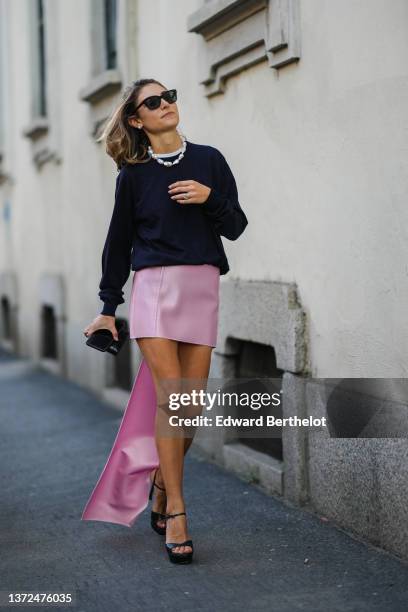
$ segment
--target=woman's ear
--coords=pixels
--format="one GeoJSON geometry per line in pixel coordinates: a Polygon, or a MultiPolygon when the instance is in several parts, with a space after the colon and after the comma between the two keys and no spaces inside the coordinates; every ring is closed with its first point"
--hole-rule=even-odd
{"type": "Polygon", "coordinates": [[[140,129],[144,126],[135,118],[129,118],[129,120],[128,121],[131,126],[136,128],[140,129]]]}

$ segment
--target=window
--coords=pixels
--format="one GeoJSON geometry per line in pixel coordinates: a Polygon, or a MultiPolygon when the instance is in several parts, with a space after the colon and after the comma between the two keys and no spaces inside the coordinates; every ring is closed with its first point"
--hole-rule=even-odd
{"type": "MultiPolygon", "coordinates": [[[[113,377],[112,386],[118,388],[128,391],[132,389],[133,380],[132,377],[132,365],[131,342],[127,341],[124,345],[119,353],[111,361],[113,364],[113,377]]],[[[116,316],[116,324],[120,324],[125,321],[123,318],[116,316]]]]}
{"type": "Polygon", "coordinates": [[[18,284],[15,271],[4,271],[0,273],[0,344],[1,348],[7,351],[18,352],[18,338],[17,327],[18,319],[17,315],[18,311],[17,293],[17,288],[18,284]]]}
{"type": "MultiPolygon", "coordinates": [[[[273,379],[274,384],[270,384],[270,388],[264,389],[261,381],[256,382],[252,381],[248,386],[248,393],[257,392],[279,393],[282,386],[282,378],[284,371],[277,368],[274,347],[255,342],[240,340],[239,345],[239,350],[236,361],[235,377],[253,379],[264,378],[273,379]]],[[[273,437],[270,434],[271,429],[265,426],[261,427],[257,426],[254,430],[258,436],[253,438],[246,436],[236,436],[240,442],[258,451],[272,456],[281,461],[283,457],[282,450],[282,428],[276,427],[276,431],[280,434],[273,437]],[[260,433],[264,433],[265,437],[260,437],[260,433]]],[[[256,411],[255,417],[262,415],[265,422],[268,415],[273,415],[277,418],[283,418],[282,406],[273,407],[268,405],[262,407],[256,411]]],[[[237,417],[247,418],[250,413],[247,408],[243,409],[237,409],[237,417]]]]}
{"type": "Polygon", "coordinates": [[[7,87],[7,82],[9,78],[9,62],[7,61],[9,52],[8,45],[9,43],[7,22],[8,18],[7,7],[6,8],[3,2],[0,5],[0,184],[6,179],[5,164],[6,136],[6,121],[8,101],[8,97],[6,97],[7,87]]]}
{"type": "MultiPolygon", "coordinates": [[[[122,22],[128,16],[124,13],[126,5],[115,0],[91,0],[90,6],[91,50],[91,68],[90,81],[80,90],[80,98],[84,101],[95,104],[117,93],[120,89],[122,81],[119,69],[117,38],[117,32],[120,27],[118,19],[120,17],[122,22]],[[121,18],[119,14],[119,6],[122,7],[121,18]]],[[[91,132],[95,134],[95,125],[91,132]]]]}
{"type": "Polygon", "coordinates": [[[66,289],[64,279],[62,274],[45,272],[40,276],[38,288],[39,304],[40,326],[40,351],[39,358],[41,367],[56,374],[66,375],[66,341],[65,337],[66,331],[66,289]]]}
{"type": "Polygon", "coordinates": [[[57,164],[61,162],[61,145],[58,128],[59,115],[58,98],[55,94],[60,91],[60,72],[56,60],[49,61],[49,58],[55,58],[58,47],[58,31],[60,3],[43,0],[30,0],[28,4],[29,10],[29,29],[30,39],[28,65],[27,69],[31,77],[30,90],[30,115],[28,119],[28,124],[23,131],[24,135],[31,140],[31,147],[32,159],[38,170],[45,162],[53,161],[57,164]]]}
{"type": "Polygon", "coordinates": [[[46,84],[46,62],[45,39],[45,28],[44,5],[44,0],[36,0],[36,22],[35,24],[36,34],[35,38],[36,42],[36,50],[35,59],[37,63],[35,74],[38,76],[38,88],[34,102],[35,106],[35,115],[37,116],[46,117],[47,113],[46,84]]]}
{"type": "Polygon", "coordinates": [[[1,296],[1,323],[2,339],[7,340],[12,340],[11,312],[10,302],[8,296],[1,296]]]}
{"type": "Polygon", "coordinates": [[[104,0],[104,14],[105,36],[106,67],[108,69],[116,68],[117,64],[116,30],[117,16],[117,6],[116,0],[104,0]]]}
{"type": "Polygon", "coordinates": [[[51,305],[43,304],[41,314],[41,357],[53,359],[58,359],[57,331],[57,327],[54,308],[51,305]]]}

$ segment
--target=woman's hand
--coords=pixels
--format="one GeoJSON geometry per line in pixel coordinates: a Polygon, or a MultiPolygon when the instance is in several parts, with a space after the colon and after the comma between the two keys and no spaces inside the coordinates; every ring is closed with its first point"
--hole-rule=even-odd
{"type": "Polygon", "coordinates": [[[169,185],[169,189],[168,191],[171,198],[181,204],[187,204],[194,203],[201,204],[205,202],[210,194],[211,188],[208,187],[194,180],[181,180],[183,181],[178,181],[169,185]],[[189,198],[184,198],[186,193],[189,198]]]}
{"type": "Polygon", "coordinates": [[[102,328],[110,330],[115,340],[119,339],[117,330],[115,324],[115,317],[106,315],[99,314],[84,330],[84,335],[87,337],[97,330],[102,328]]]}

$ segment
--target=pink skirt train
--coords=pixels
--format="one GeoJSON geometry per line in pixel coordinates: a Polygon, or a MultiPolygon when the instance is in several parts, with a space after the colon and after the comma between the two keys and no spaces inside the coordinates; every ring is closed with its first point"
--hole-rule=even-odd
{"type": "MultiPolygon", "coordinates": [[[[218,319],[219,289],[219,268],[208,264],[195,265],[155,266],[134,272],[130,302],[129,324],[130,338],[147,337],[162,337],[216,347],[218,319]]],[[[140,513],[147,507],[150,487],[150,473],[160,464],[155,441],[156,393],[150,369],[144,358],[142,358],[116,438],[103,470],[84,508],[81,520],[92,520],[116,523],[131,527],[140,513]]]]}

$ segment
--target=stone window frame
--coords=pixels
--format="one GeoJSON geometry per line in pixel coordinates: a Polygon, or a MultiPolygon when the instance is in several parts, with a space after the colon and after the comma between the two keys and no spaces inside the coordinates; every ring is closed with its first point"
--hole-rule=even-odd
{"type": "Polygon", "coordinates": [[[61,163],[60,127],[58,122],[60,98],[58,55],[58,33],[56,27],[50,27],[58,24],[58,4],[49,0],[43,0],[44,42],[44,57],[46,70],[45,83],[45,91],[46,105],[43,113],[38,104],[39,94],[39,79],[38,75],[39,63],[38,12],[38,0],[28,2],[28,12],[31,88],[31,104],[29,124],[23,129],[22,135],[31,141],[31,147],[32,159],[37,169],[41,168],[46,162],[53,161],[57,164],[61,163]],[[53,61],[49,59],[52,55],[53,61]]]}
{"type": "Polygon", "coordinates": [[[202,65],[200,69],[199,81],[204,87],[206,97],[224,93],[227,79],[251,66],[267,60],[269,68],[278,69],[298,61],[301,55],[300,42],[300,0],[204,0],[198,10],[188,16],[187,23],[188,32],[200,34],[203,40],[202,65]]]}
{"type": "Polygon", "coordinates": [[[116,68],[106,68],[105,59],[105,52],[103,43],[105,35],[105,26],[99,0],[88,0],[89,16],[91,27],[91,68],[88,82],[80,90],[78,96],[80,101],[88,104],[90,111],[90,125],[89,134],[94,140],[99,134],[101,126],[105,123],[111,112],[111,104],[123,86],[123,79],[138,73],[137,33],[138,25],[138,7],[134,0],[117,0],[116,35],[116,68]]]}
{"type": "MultiPolygon", "coordinates": [[[[232,278],[221,283],[220,292],[219,331],[211,367],[210,377],[225,380],[235,377],[235,362],[242,340],[274,347],[277,368],[283,371],[282,384],[282,409],[283,419],[296,414],[300,418],[306,417],[305,386],[311,374],[309,347],[309,325],[306,311],[302,304],[297,283],[289,282],[232,278]]],[[[283,427],[282,433],[283,461],[250,448],[238,440],[235,430],[220,427],[214,435],[206,436],[205,428],[197,432],[195,443],[205,456],[250,481],[255,480],[270,493],[282,495],[302,505],[307,497],[308,486],[305,459],[307,451],[307,431],[300,428],[283,427]]]]}
{"type": "Polygon", "coordinates": [[[116,0],[116,66],[108,68],[106,41],[105,6],[105,0],[90,0],[89,5],[91,29],[91,73],[89,81],[80,91],[80,99],[93,105],[115,94],[122,87],[122,77],[121,72],[118,67],[120,59],[118,51],[119,43],[119,38],[118,34],[121,30],[122,13],[126,8],[126,3],[120,0],[116,0]]]}

